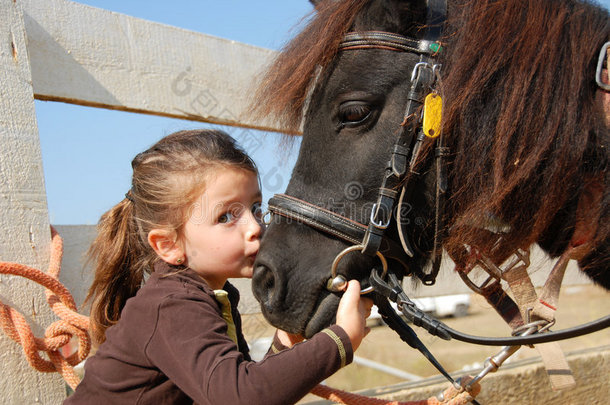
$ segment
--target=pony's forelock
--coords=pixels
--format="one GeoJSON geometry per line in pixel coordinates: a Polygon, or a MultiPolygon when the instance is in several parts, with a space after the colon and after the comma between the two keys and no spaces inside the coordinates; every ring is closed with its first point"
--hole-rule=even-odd
{"type": "Polygon", "coordinates": [[[276,118],[286,133],[298,133],[309,89],[318,69],[327,65],[336,54],[341,40],[352,24],[355,17],[362,8],[369,0],[353,0],[337,1],[327,0],[316,5],[315,15],[297,37],[288,44],[273,62],[263,77],[255,95],[251,110],[255,116],[276,118]]]}

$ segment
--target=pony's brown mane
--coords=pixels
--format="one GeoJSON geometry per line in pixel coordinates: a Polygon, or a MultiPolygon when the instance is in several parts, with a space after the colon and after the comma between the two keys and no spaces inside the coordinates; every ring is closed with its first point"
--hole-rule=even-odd
{"type": "Polygon", "coordinates": [[[447,243],[456,247],[471,239],[480,244],[484,234],[471,227],[459,227],[460,224],[482,224],[481,213],[494,214],[510,225],[513,231],[506,236],[509,247],[526,247],[542,238],[552,238],[547,247],[555,254],[565,249],[573,230],[574,211],[567,211],[568,206],[574,207],[586,181],[600,180],[605,192],[596,240],[598,245],[607,245],[610,232],[608,188],[608,128],[604,121],[601,103],[595,99],[596,86],[594,76],[598,53],[604,42],[610,39],[610,26],[607,12],[584,2],[569,0],[504,1],[476,0],[459,7],[454,18],[459,24],[451,35],[447,59],[444,65],[444,89],[448,108],[444,114],[444,128],[454,155],[453,164],[449,171],[453,179],[451,223],[455,227],[447,243]],[[552,235],[546,235],[551,227],[556,228],[552,235]],[[557,223],[559,214],[563,223],[557,223]]]}
{"type": "Polygon", "coordinates": [[[296,133],[299,129],[308,92],[317,69],[325,67],[336,55],[341,40],[352,24],[355,17],[368,0],[346,0],[344,1],[328,1],[322,2],[317,6],[316,13],[311,21],[296,38],[291,41],[275,60],[264,76],[256,94],[254,98],[253,111],[255,115],[264,117],[269,116],[276,118],[283,128],[289,133],[296,133]]]}

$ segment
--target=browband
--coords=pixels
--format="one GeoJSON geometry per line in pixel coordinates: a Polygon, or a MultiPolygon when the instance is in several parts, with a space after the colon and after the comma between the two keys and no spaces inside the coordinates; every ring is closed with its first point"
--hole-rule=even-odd
{"type": "Polygon", "coordinates": [[[380,48],[404,52],[411,52],[421,54],[434,55],[439,51],[440,47],[438,42],[422,39],[418,40],[387,32],[373,31],[367,31],[365,32],[351,32],[346,34],[339,46],[339,50],[380,48]]]}

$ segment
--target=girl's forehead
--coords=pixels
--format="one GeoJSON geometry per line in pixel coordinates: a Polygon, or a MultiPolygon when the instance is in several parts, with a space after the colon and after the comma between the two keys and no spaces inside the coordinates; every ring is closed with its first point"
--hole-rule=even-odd
{"type": "Polygon", "coordinates": [[[218,168],[212,173],[207,182],[203,195],[211,199],[220,200],[229,202],[236,201],[241,201],[244,199],[260,198],[261,194],[259,186],[258,177],[256,173],[246,170],[238,168],[218,168]]]}

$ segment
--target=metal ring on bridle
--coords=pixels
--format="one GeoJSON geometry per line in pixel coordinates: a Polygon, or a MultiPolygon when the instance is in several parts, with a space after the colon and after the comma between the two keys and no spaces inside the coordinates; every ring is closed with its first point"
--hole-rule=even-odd
{"type": "MultiPolygon", "coordinates": [[[[606,60],[608,48],[610,47],[610,42],[606,42],[600,50],[596,72],[596,81],[598,86],[606,91],[610,91],[610,84],[604,83],[602,77],[602,72],[605,59],[606,60]]],[[[610,68],[608,65],[607,68],[610,68]]]]}
{"type": "MultiPolygon", "coordinates": [[[[340,261],[349,253],[356,251],[361,251],[365,248],[362,244],[348,247],[339,253],[335,258],[331,266],[331,278],[329,281],[329,290],[331,285],[340,287],[339,284],[347,282],[346,278],[342,275],[337,275],[337,268],[340,261]],[[334,282],[337,281],[337,284],[334,282]]],[[[383,278],[387,273],[388,268],[387,261],[383,255],[383,254],[378,251],[375,253],[380,260],[382,265],[382,273],[381,277],[383,278]]],[[[371,286],[368,287],[363,289],[362,288],[360,293],[361,295],[369,293],[375,289],[371,286]]]]}
{"type": "Polygon", "coordinates": [[[270,224],[272,220],[272,212],[269,210],[265,211],[264,211],[261,216],[262,223],[265,225],[270,225],[270,224]]]}

